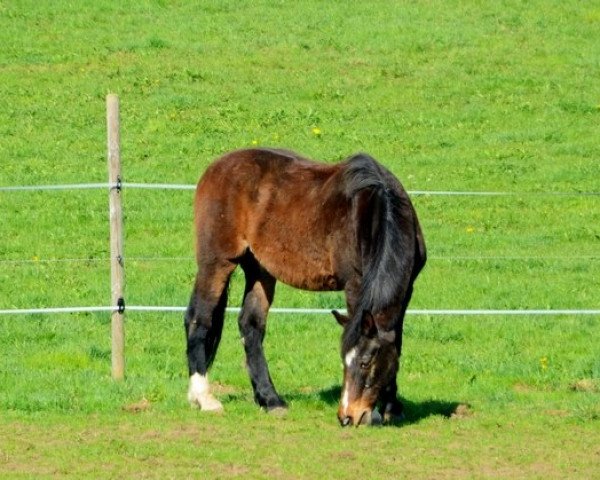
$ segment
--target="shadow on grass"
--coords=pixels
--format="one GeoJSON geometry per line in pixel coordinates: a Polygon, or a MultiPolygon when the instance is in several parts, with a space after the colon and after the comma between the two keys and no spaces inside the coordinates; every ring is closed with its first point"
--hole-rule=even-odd
{"type": "MultiPolygon", "coordinates": [[[[441,416],[446,418],[450,418],[456,414],[457,410],[461,403],[452,401],[429,400],[421,402],[414,402],[401,397],[401,400],[404,406],[404,418],[398,421],[391,423],[387,425],[400,427],[417,423],[427,418],[434,416],[441,416]]],[[[329,405],[337,405],[340,399],[341,393],[341,386],[335,386],[319,392],[319,398],[329,405]]]]}

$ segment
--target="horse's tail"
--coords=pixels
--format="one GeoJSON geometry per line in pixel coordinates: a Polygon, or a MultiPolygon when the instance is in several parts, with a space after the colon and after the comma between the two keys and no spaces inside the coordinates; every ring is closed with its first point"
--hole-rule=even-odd
{"type": "Polygon", "coordinates": [[[352,199],[355,218],[357,242],[362,263],[362,282],[360,298],[357,306],[358,310],[379,311],[392,305],[405,295],[412,279],[417,255],[420,249],[415,232],[418,227],[414,210],[406,194],[389,172],[368,155],[360,154],[349,159],[348,168],[346,172],[346,194],[352,199]]]}

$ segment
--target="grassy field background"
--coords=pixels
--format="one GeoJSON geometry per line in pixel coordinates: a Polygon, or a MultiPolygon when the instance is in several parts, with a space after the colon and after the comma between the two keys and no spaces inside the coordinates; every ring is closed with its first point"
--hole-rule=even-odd
{"type": "MultiPolygon", "coordinates": [[[[212,159],[230,149],[255,145],[279,145],[325,161],[335,161],[361,150],[372,154],[397,174],[408,190],[511,191],[511,197],[413,196],[428,244],[430,261],[417,283],[411,308],[600,308],[600,197],[551,193],[600,192],[600,5],[596,2],[521,1],[487,2],[355,2],[222,1],[60,2],[0,1],[0,186],[106,182],[105,95],[112,91],[120,96],[124,178],[128,182],[194,183],[212,159]]],[[[596,317],[407,317],[400,383],[408,418],[400,427],[342,430],[334,419],[341,378],[338,326],[327,316],[271,315],[266,346],[274,381],[292,408],[284,419],[268,416],[254,406],[234,316],[230,314],[212,377],[227,412],[221,416],[204,416],[187,408],[183,328],[180,314],[127,314],[127,380],[117,384],[110,379],[110,323],[107,315],[0,316],[0,477],[251,478],[594,478],[600,476],[600,319],[596,317]]],[[[109,302],[108,219],[106,191],[0,192],[0,309],[54,306],[105,305],[109,302]]],[[[125,190],[127,302],[145,305],[186,305],[193,278],[192,191],[125,190]]],[[[331,308],[344,304],[340,294],[310,294],[278,285],[275,306],[331,308]]],[[[239,303],[243,280],[238,274],[232,287],[231,305],[239,303]]]]}

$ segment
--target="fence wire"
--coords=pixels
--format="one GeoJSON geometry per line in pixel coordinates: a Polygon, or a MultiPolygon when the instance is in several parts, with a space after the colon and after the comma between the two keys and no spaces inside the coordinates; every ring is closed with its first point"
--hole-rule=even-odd
{"type": "MultiPolygon", "coordinates": [[[[600,309],[465,309],[409,309],[405,314],[413,316],[600,316],[600,309]]],[[[118,306],[92,306],[70,307],[56,307],[21,309],[0,309],[0,315],[30,315],[53,314],[89,313],[122,311],[130,312],[184,313],[187,307],[173,306],[146,306],[134,305],[123,308],[118,306]]],[[[344,308],[297,308],[276,307],[269,309],[269,313],[279,314],[330,315],[332,310],[337,310],[342,313],[347,313],[344,308]]],[[[225,310],[230,313],[237,313],[241,312],[241,307],[229,307],[225,310]]]]}
{"type": "MultiPolygon", "coordinates": [[[[588,254],[590,255],[571,255],[567,256],[553,255],[514,255],[504,256],[500,255],[480,256],[450,256],[428,255],[428,261],[463,262],[467,261],[478,262],[519,261],[554,261],[569,262],[592,261],[600,260],[600,255],[588,254]]],[[[42,258],[20,259],[0,259],[0,265],[38,265],[92,263],[109,263],[110,257],[94,258],[81,257],[79,258],[42,258]]],[[[122,259],[127,262],[184,262],[195,263],[195,257],[191,256],[156,257],[148,256],[129,256],[122,259]]]]}
{"type": "MultiPolygon", "coordinates": [[[[33,191],[65,190],[104,189],[121,188],[160,190],[196,190],[196,184],[141,183],[129,182],[121,182],[117,184],[109,183],[92,183],[70,184],[46,185],[12,186],[0,186],[0,192],[33,191]]],[[[416,196],[487,196],[491,197],[508,196],[578,196],[589,197],[600,196],[600,192],[588,191],[475,191],[430,190],[429,190],[407,190],[408,194],[416,196]]]]}

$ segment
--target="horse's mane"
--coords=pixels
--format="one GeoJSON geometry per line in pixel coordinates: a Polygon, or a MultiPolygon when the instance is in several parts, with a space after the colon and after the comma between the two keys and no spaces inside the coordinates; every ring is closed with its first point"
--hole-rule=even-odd
{"type": "Polygon", "coordinates": [[[403,300],[413,273],[415,226],[414,212],[406,194],[391,173],[370,156],[362,153],[349,158],[344,175],[346,195],[354,201],[362,197],[363,207],[356,220],[356,234],[362,260],[362,282],[360,294],[356,307],[355,328],[348,328],[349,332],[357,330],[356,335],[360,334],[360,318],[365,310],[374,314],[403,300]]]}

